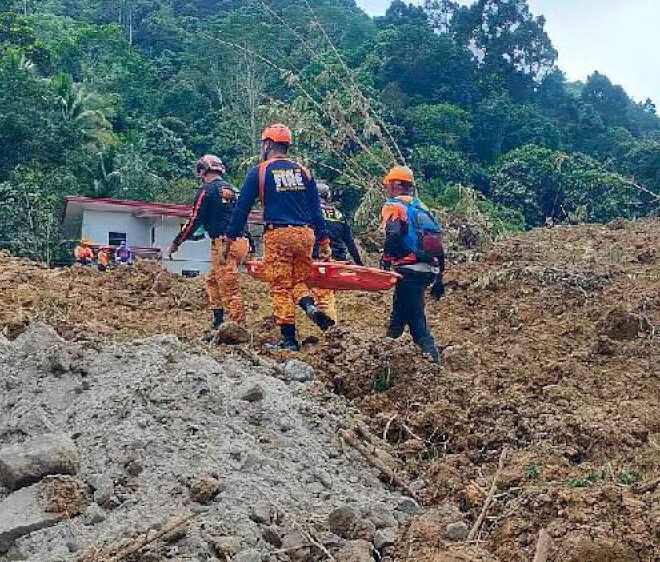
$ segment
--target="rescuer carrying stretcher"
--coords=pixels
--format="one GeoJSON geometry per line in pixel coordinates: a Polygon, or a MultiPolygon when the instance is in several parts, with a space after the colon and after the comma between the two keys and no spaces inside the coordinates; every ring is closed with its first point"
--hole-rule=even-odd
{"type": "Polygon", "coordinates": [[[312,254],[315,242],[319,240],[319,255],[321,259],[331,259],[330,242],[325,221],[322,214],[318,189],[313,174],[298,163],[286,156],[293,141],[291,130],[283,124],[274,124],[264,129],[261,140],[261,163],[250,170],[245,179],[224,241],[224,255],[229,256],[233,245],[244,228],[252,205],[258,197],[263,209],[264,231],[264,276],[269,285],[275,319],[281,330],[281,341],[267,348],[272,351],[299,351],[295,323],[295,307],[296,303],[304,310],[308,317],[325,331],[335,322],[315,305],[313,295],[306,283],[312,268],[312,254]]]}
{"type": "MultiPolygon", "coordinates": [[[[321,208],[329,234],[332,260],[340,262],[347,262],[347,253],[349,253],[355,264],[361,266],[363,263],[349,224],[344,216],[331,202],[331,191],[329,185],[317,181],[318,188],[321,199],[321,208]]],[[[318,308],[326,314],[337,324],[338,319],[336,305],[335,290],[314,288],[313,293],[318,308]]],[[[319,245],[318,240],[314,248],[313,257],[319,260],[319,245]]]]}
{"type": "Polygon", "coordinates": [[[443,277],[445,262],[441,228],[433,216],[419,200],[412,196],[414,177],[410,168],[396,166],[383,178],[387,199],[382,209],[382,224],[386,237],[382,264],[385,269],[393,269],[402,276],[396,285],[387,336],[395,339],[400,337],[407,326],[415,343],[435,361],[439,363],[439,352],[434,339],[428,328],[425,310],[425,290],[430,285],[432,297],[440,299],[444,293],[443,277]]]}
{"type": "Polygon", "coordinates": [[[205,230],[211,239],[211,256],[212,268],[205,280],[210,306],[213,311],[213,329],[218,328],[223,322],[227,313],[230,320],[241,326],[245,325],[246,315],[244,302],[240,292],[238,277],[238,266],[246,259],[251,247],[249,235],[242,224],[228,246],[227,255],[223,255],[225,236],[236,201],[235,187],[223,179],[226,169],[220,158],[214,155],[204,155],[196,164],[194,173],[204,181],[197,194],[192,213],[188,221],[171,245],[168,252],[170,258],[186,240],[196,240],[202,238],[205,230]]]}

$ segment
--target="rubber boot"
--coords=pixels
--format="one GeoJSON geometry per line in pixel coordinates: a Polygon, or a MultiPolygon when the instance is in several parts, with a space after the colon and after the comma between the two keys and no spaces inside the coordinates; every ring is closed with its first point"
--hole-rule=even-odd
{"type": "Polygon", "coordinates": [[[433,337],[429,336],[421,339],[418,343],[418,346],[431,357],[433,363],[440,363],[440,354],[433,337]]]}
{"type": "Polygon", "coordinates": [[[334,320],[318,308],[311,297],[305,297],[299,301],[299,305],[305,312],[309,319],[313,321],[321,330],[325,332],[335,324],[334,320]]]}
{"type": "Polygon", "coordinates": [[[213,312],[213,319],[212,326],[214,330],[219,328],[224,321],[224,310],[222,309],[214,309],[213,312]]]}
{"type": "Polygon", "coordinates": [[[273,345],[268,343],[264,345],[264,350],[271,352],[297,352],[301,349],[296,338],[296,332],[295,325],[287,325],[280,325],[281,335],[281,340],[273,345]]]}

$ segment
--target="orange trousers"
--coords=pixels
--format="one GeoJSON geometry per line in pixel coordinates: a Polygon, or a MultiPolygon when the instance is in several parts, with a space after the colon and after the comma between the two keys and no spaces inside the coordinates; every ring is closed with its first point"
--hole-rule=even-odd
{"type": "Polygon", "coordinates": [[[246,321],[246,309],[240,291],[238,279],[238,267],[245,259],[249,251],[249,241],[244,238],[239,238],[232,243],[229,254],[224,264],[221,259],[223,249],[224,237],[212,240],[211,253],[212,269],[206,278],[206,287],[211,309],[225,309],[229,315],[229,319],[240,325],[244,325],[246,321]]]}
{"type": "Polygon", "coordinates": [[[335,291],[331,289],[322,289],[314,288],[312,291],[317,307],[328,316],[336,323],[338,322],[338,316],[337,312],[335,291]]]}
{"type": "Polygon", "coordinates": [[[264,276],[269,285],[275,319],[278,325],[295,324],[295,307],[297,302],[306,297],[312,298],[312,294],[306,284],[307,279],[311,271],[312,261],[312,254],[315,238],[313,230],[307,227],[284,227],[265,231],[263,236],[264,248],[264,276]]]}

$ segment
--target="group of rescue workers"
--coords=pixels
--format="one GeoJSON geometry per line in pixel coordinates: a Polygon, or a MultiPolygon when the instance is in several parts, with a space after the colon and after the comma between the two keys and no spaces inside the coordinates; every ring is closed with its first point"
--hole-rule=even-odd
{"type": "Polygon", "coordinates": [[[99,271],[104,272],[113,266],[131,265],[133,260],[133,252],[126,242],[121,242],[112,253],[112,248],[103,246],[99,247],[95,256],[91,243],[88,239],[82,239],[79,245],[74,248],[74,256],[77,264],[88,266],[96,265],[99,271]],[[114,258],[111,263],[111,256],[114,258]]]}
{"type": "MultiPolygon", "coordinates": [[[[218,329],[226,318],[244,327],[246,320],[245,305],[239,288],[238,267],[245,260],[253,245],[247,226],[247,220],[254,203],[259,199],[263,212],[263,272],[270,289],[274,316],[281,332],[281,341],[266,347],[270,351],[299,351],[295,322],[295,309],[297,304],[321,330],[326,331],[338,322],[334,290],[309,289],[307,282],[314,261],[346,261],[348,252],[356,265],[362,265],[362,260],[347,221],[331,202],[331,191],[327,185],[316,181],[312,173],[288,155],[292,142],[292,131],[283,124],[274,124],[264,129],[261,139],[261,163],[249,171],[239,192],[225,179],[226,169],[221,159],[213,155],[202,156],[194,169],[203,182],[197,194],[190,219],[172,243],[166,256],[170,258],[186,240],[197,239],[204,230],[212,240],[211,253],[212,269],[205,282],[213,316],[213,328],[218,329]]],[[[408,327],[414,341],[435,362],[439,361],[439,352],[427,325],[425,309],[425,292],[430,285],[432,297],[439,299],[444,293],[444,256],[439,227],[430,213],[413,194],[415,177],[409,168],[396,166],[383,178],[387,199],[382,209],[382,226],[386,236],[381,266],[401,275],[396,285],[387,336],[398,339],[408,327]]]]}

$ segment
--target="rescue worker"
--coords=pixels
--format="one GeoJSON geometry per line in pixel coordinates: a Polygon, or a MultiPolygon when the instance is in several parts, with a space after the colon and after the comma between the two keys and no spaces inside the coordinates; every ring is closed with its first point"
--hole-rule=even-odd
{"type": "Polygon", "coordinates": [[[255,200],[259,198],[262,205],[265,229],[263,238],[264,246],[264,275],[269,284],[275,319],[281,330],[281,339],[277,344],[266,346],[271,351],[299,351],[295,323],[295,308],[296,302],[322,330],[326,330],[334,324],[331,318],[316,307],[312,294],[306,283],[312,264],[312,255],[315,239],[319,240],[319,255],[323,260],[331,257],[330,242],[321,210],[318,190],[313,175],[299,163],[287,157],[292,141],[291,129],[282,124],[274,124],[264,129],[261,139],[261,163],[250,171],[246,177],[229,227],[225,244],[225,254],[229,254],[231,246],[242,230],[255,200]]]}
{"type": "MultiPolygon", "coordinates": [[[[342,262],[347,261],[347,251],[351,256],[354,263],[361,266],[363,263],[349,224],[342,214],[331,202],[331,189],[326,183],[318,182],[317,184],[321,200],[321,207],[328,231],[332,256],[332,260],[342,262]]],[[[318,308],[326,314],[337,324],[338,319],[336,305],[335,291],[331,289],[323,289],[313,288],[313,293],[318,308]]],[[[317,241],[314,250],[313,257],[319,259],[319,245],[317,241]]]]}
{"type": "Polygon", "coordinates": [[[80,244],[75,247],[74,252],[74,256],[77,263],[84,265],[92,265],[94,257],[93,252],[90,246],[90,241],[85,238],[81,240],[80,244]]]}
{"type": "MultiPolygon", "coordinates": [[[[443,275],[445,263],[441,242],[435,257],[420,258],[424,253],[413,248],[414,234],[410,218],[421,213],[426,217],[432,217],[420,201],[412,196],[414,177],[412,172],[408,167],[396,166],[385,176],[384,183],[387,199],[382,209],[382,226],[386,234],[383,264],[384,269],[393,269],[402,276],[395,288],[393,304],[387,336],[396,339],[400,337],[407,326],[415,343],[435,361],[439,362],[439,353],[433,337],[428,328],[425,310],[425,292],[427,287],[431,286],[431,295],[438,300],[444,293],[443,275]]],[[[430,221],[436,221],[432,218],[426,219],[430,221]]]]}
{"type": "Polygon", "coordinates": [[[203,182],[198,191],[191,216],[182,230],[172,243],[168,253],[169,257],[176,252],[181,244],[188,240],[199,239],[198,232],[205,231],[211,239],[211,258],[212,268],[205,280],[208,298],[213,314],[212,327],[217,330],[227,318],[243,327],[246,322],[246,311],[244,302],[240,292],[238,277],[238,267],[246,258],[250,249],[250,243],[242,227],[230,246],[228,256],[222,257],[226,232],[236,201],[235,188],[223,178],[226,172],[225,166],[220,158],[214,155],[208,154],[199,159],[195,167],[195,173],[203,182]]]}
{"type": "Polygon", "coordinates": [[[122,241],[119,246],[116,248],[114,257],[116,265],[132,265],[133,253],[130,247],[126,243],[125,241],[122,241]]]}
{"type": "Polygon", "coordinates": [[[102,246],[97,253],[97,266],[99,271],[103,272],[107,271],[109,263],[108,249],[102,246]]]}

